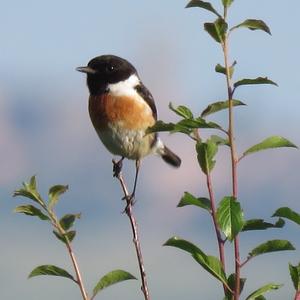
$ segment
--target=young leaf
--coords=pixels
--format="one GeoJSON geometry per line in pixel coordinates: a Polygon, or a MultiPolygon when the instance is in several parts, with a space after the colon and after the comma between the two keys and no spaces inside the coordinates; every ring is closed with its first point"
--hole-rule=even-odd
{"type": "Polygon", "coordinates": [[[178,207],[182,207],[188,205],[194,205],[202,208],[210,212],[211,210],[211,204],[209,199],[205,198],[197,198],[195,197],[191,194],[187,192],[185,192],[178,205],[176,206],[178,207]]]}
{"type": "Polygon", "coordinates": [[[273,252],[289,250],[295,250],[294,246],[288,241],[286,240],[271,240],[261,244],[252,250],[249,254],[250,257],[254,257],[263,254],[273,252]]]}
{"type": "Polygon", "coordinates": [[[208,174],[212,171],[216,162],[213,158],[214,158],[218,150],[218,147],[216,143],[209,139],[206,143],[204,143],[200,141],[198,141],[196,145],[197,157],[200,166],[203,172],[203,173],[208,174]]]}
{"type": "MultiPolygon", "coordinates": [[[[215,72],[220,73],[225,75],[227,74],[226,72],[226,68],[223,66],[219,64],[218,63],[215,67],[215,72]]],[[[237,62],[235,60],[232,65],[229,68],[229,72],[230,78],[232,78],[234,71],[234,66],[235,66],[237,62]]]]}
{"type": "Polygon", "coordinates": [[[291,221],[295,222],[296,224],[300,225],[300,216],[299,214],[288,207],[282,207],[278,209],[277,209],[275,213],[271,216],[274,217],[280,217],[288,219],[291,221]]]}
{"type": "Polygon", "coordinates": [[[52,186],[49,190],[49,194],[48,192],[49,198],[49,202],[48,206],[50,210],[55,206],[61,194],[65,193],[67,191],[68,187],[69,186],[59,185],[54,185],[56,186],[52,186]]]}
{"type": "Polygon", "coordinates": [[[108,273],[100,279],[96,285],[93,290],[93,294],[92,299],[102,290],[114,284],[127,280],[136,279],[134,280],[138,279],[131,274],[125,271],[121,270],[115,270],[108,273]]]}
{"type": "Polygon", "coordinates": [[[230,146],[229,140],[227,139],[225,139],[217,135],[211,135],[210,140],[218,145],[223,145],[230,146]]]}
{"type": "Polygon", "coordinates": [[[58,232],[54,230],[53,233],[57,238],[58,239],[65,244],[67,244],[67,242],[71,243],[75,237],[76,235],[76,231],[70,230],[72,231],[69,231],[64,234],[63,235],[58,232]]]}
{"type": "Polygon", "coordinates": [[[36,177],[34,176],[32,176],[29,183],[24,182],[23,184],[23,188],[20,189],[15,191],[13,195],[14,197],[17,196],[22,196],[30,199],[38,203],[42,206],[45,206],[45,204],[42,198],[38,192],[37,189],[36,181],[36,177]]]}
{"type": "Polygon", "coordinates": [[[65,215],[61,218],[59,222],[61,226],[64,230],[69,230],[73,225],[76,218],[78,219],[80,218],[80,214],[67,214],[65,215]]]}
{"type": "Polygon", "coordinates": [[[233,2],[233,0],[222,0],[223,6],[228,8],[233,2]]]}
{"type": "Polygon", "coordinates": [[[221,16],[214,8],[211,3],[199,0],[192,0],[187,4],[186,8],[197,7],[202,8],[209,11],[213,13],[219,17],[221,17],[221,16]]]}
{"type": "Polygon", "coordinates": [[[300,289],[300,264],[296,265],[298,266],[294,266],[290,264],[289,265],[289,269],[291,278],[296,291],[299,291],[300,289]]]}
{"type": "MultiPolygon", "coordinates": [[[[227,109],[228,109],[229,105],[229,101],[227,100],[225,101],[219,101],[211,104],[207,106],[205,110],[202,111],[201,116],[203,118],[209,115],[222,110],[227,109]]],[[[246,105],[246,104],[238,100],[232,100],[233,106],[237,106],[246,105]]]]}
{"type": "Polygon", "coordinates": [[[277,284],[272,283],[265,285],[255,291],[249,295],[246,299],[247,300],[255,300],[260,296],[261,296],[267,292],[272,290],[276,290],[280,288],[283,285],[281,284],[277,284]]]}
{"type": "Polygon", "coordinates": [[[221,201],[217,210],[217,218],[220,228],[227,238],[231,241],[233,240],[242,229],[244,224],[243,212],[241,208],[240,203],[236,201],[237,200],[233,197],[224,197],[221,201]]]}
{"type": "Polygon", "coordinates": [[[207,255],[201,250],[196,246],[188,241],[181,239],[177,237],[172,237],[163,245],[166,246],[172,246],[178,248],[187,252],[191,254],[194,259],[207,271],[212,275],[219,280],[228,287],[226,276],[221,263],[219,259],[213,256],[209,256],[207,255]]]}
{"type": "Polygon", "coordinates": [[[230,29],[230,31],[232,31],[238,28],[243,27],[247,28],[251,30],[260,30],[264,31],[269,34],[271,35],[271,32],[269,27],[267,26],[265,22],[261,20],[252,19],[248,19],[243,22],[237,25],[230,29]]]}
{"type": "Polygon", "coordinates": [[[224,42],[228,27],[228,26],[224,19],[219,17],[214,23],[204,23],[204,28],[216,42],[221,43],[223,43],[224,42]]]}
{"type": "Polygon", "coordinates": [[[278,86],[275,82],[271,80],[266,77],[258,77],[254,79],[243,79],[238,81],[234,83],[234,87],[235,89],[239,86],[246,85],[269,84],[273,85],[278,86]]]}
{"type": "Polygon", "coordinates": [[[262,219],[252,219],[245,221],[245,223],[242,230],[244,233],[244,231],[257,230],[264,230],[270,228],[281,228],[285,225],[285,221],[283,219],[279,218],[277,222],[273,224],[268,222],[266,222],[262,219]]]}
{"type": "Polygon", "coordinates": [[[37,267],[29,274],[28,278],[32,278],[32,277],[44,275],[57,276],[68,278],[77,283],[77,282],[71,274],[70,274],[65,270],[59,267],[52,265],[42,265],[37,267]]]}
{"type": "Polygon", "coordinates": [[[186,119],[193,119],[193,115],[190,109],[185,106],[180,105],[176,109],[170,101],[169,105],[169,108],[178,115],[186,119]]]}
{"type": "MultiPolygon", "coordinates": [[[[236,277],[234,273],[232,274],[230,274],[227,280],[228,282],[228,284],[231,290],[234,291],[235,289],[235,284],[236,280],[235,277],[236,277]]],[[[240,278],[240,293],[238,294],[241,294],[243,290],[245,282],[246,282],[246,278],[240,278]]],[[[226,292],[227,299],[232,299],[232,294],[228,289],[226,292]]]]}
{"type": "Polygon", "coordinates": [[[42,220],[49,220],[49,217],[43,213],[42,212],[41,210],[32,205],[23,205],[16,207],[14,210],[14,212],[20,213],[24,213],[24,214],[32,216],[36,216],[42,220]]]}
{"type": "Polygon", "coordinates": [[[272,136],[268,138],[267,138],[260,143],[253,146],[246,150],[243,154],[243,156],[260,151],[268,149],[284,147],[290,147],[297,148],[297,146],[286,139],[280,136],[272,136]]]}

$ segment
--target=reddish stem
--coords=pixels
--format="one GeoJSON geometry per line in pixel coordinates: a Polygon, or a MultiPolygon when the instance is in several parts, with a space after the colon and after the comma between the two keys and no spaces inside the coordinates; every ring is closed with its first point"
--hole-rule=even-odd
{"type": "MultiPolygon", "coordinates": [[[[145,300],[150,300],[150,297],[147,282],[145,268],[144,266],[142,253],[140,244],[138,232],[138,226],[132,210],[133,206],[132,205],[133,200],[130,196],[128,190],[121,172],[117,172],[116,176],[120,183],[125,197],[126,203],[126,205],[125,212],[128,217],[129,218],[132,230],[133,237],[133,241],[135,248],[139,267],[142,284],[141,289],[144,295],[145,300]]],[[[117,163],[113,161],[114,164],[117,163]]]]}
{"type": "MultiPolygon", "coordinates": [[[[210,173],[209,172],[206,176],[207,186],[209,194],[209,196],[211,204],[211,213],[212,217],[218,244],[220,260],[224,271],[225,273],[225,260],[224,245],[224,241],[222,238],[219,226],[217,222],[216,212],[216,208],[215,199],[213,191],[212,182],[210,173]]],[[[224,293],[226,294],[227,290],[227,287],[223,284],[224,293]]]]}

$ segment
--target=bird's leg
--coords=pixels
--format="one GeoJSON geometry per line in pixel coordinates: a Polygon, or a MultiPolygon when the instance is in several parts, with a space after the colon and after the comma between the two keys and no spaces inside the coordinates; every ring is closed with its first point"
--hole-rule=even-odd
{"type": "Polygon", "coordinates": [[[126,212],[130,206],[134,205],[135,201],[134,200],[137,184],[138,177],[140,165],[140,160],[136,160],[136,170],[134,184],[133,190],[131,194],[129,195],[124,197],[123,200],[126,200],[127,204],[125,209],[124,212],[126,212]]]}
{"type": "Polygon", "coordinates": [[[138,160],[140,159],[136,160],[136,170],[134,184],[133,191],[130,197],[132,198],[130,199],[134,199],[136,190],[138,176],[139,172],[140,164],[140,160],[138,160]]]}
{"type": "Polygon", "coordinates": [[[118,178],[121,172],[123,164],[124,157],[122,157],[119,161],[115,161],[114,159],[112,160],[113,164],[113,177],[117,177],[118,178]]]}

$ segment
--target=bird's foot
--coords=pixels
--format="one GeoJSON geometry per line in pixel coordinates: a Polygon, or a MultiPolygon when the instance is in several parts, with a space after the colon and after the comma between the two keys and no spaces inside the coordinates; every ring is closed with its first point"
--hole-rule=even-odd
{"type": "Polygon", "coordinates": [[[124,200],[126,200],[126,206],[123,212],[123,213],[127,213],[131,207],[133,207],[136,202],[135,197],[135,195],[133,194],[125,196],[121,199],[124,200]]]}
{"type": "Polygon", "coordinates": [[[113,177],[119,177],[120,174],[122,169],[123,163],[123,159],[122,157],[119,161],[115,161],[114,159],[112,160],[113,166],[113,177]]]}

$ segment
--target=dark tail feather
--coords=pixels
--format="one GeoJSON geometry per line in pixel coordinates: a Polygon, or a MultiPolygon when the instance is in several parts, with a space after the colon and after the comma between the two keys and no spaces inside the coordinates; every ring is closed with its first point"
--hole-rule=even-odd
{"type": "Polygon", "coordinates": [[[163,153],[161,155],[162,159],[167,163],[173,166],[174,167],[178,168],[181,164],[181,159],[174,153],[168,148],[165,146],[164,145],[163,153]]]}

